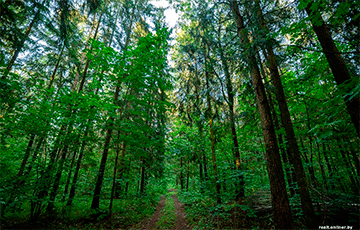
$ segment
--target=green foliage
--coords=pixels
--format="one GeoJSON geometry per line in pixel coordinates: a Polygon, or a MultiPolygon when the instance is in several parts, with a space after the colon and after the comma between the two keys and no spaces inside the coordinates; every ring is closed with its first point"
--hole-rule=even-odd
{"type": "MultiPolygon", "coordinates": [[[[313,202],[324,223],[336,223],[337,215],[355,226],[358,215],[354,207],[358,207],[359,171],[359,141],[344,103],[359,96],[359,18],[358,1],[305,0],[289,3],[285,1],[243,1],[239,7],[250,39],[248,44],[242,46],[237,33],[236,22],[228,5],[213,1],[171,1],[181,15],[171,53],[173,68],[168,67],[170,32],[165,28],[164,10],[154,8],[148,1],[85,1],[83,6],[66,0],[46,1],[1,1],[0,6],[0,149],[0,192],[1,222],[10,228],[28,228],[26,221],[38,222],[38,228],[128,228],[151,215],[161,195],[171,188],[182,188],[180,199],[185,203],[188,216],[194,226],[205,229],[220,228],[271,228],[269,183],[261,126],[247,64],[248,54],[255,55],[267,90],[274,105],[272,118],[281,124],[278,102],[269,72],[268,47],[273,48],[279,70],[313,202]],[[324,21],[352,76],[351,80],[340,86],[336,85],[328,62],[312,26],[321,26],[324,21]],[[100,209],[95,212],[90,208],[100,161],[105,149],[109,129],[113,132],[107,147],[108,159],[105,165],[100,201],[100,209]],[[234,141],[230,128],[234,121],[240,155],[240,170],[235,170],[234,141]],[[245,199],[235,201],[240,176],[244,177],[245,199]],[[215,164],[217,168],[217,181],[221,186],[220,197],[224,203],[217,205],[215,199],[215,164]],[[108,221],[112,186],[115,191],[112,221],[108,221]],[[71,187],[76,187],[72,206],[65,208],[71,187]],[[14,56],[15,62],[9,73],[5,70],[14,56]],[[210,140],[210,117],[215,143],[210,140]],[[229,105],[233,106],[235,120],[231,120],[229,105]],[[48,204],[54,203],[54,212],[47,212],[48,204]],[[145,192],[140,194],[141,179],[145,186],[145,192]],[[304,11],[310,5],[311,15],[306,15],[304,11]],[[261,24],[261,16],[268,28],[264,29],[261,24]],[[76,185],[74,175],[79,169],[76,185]],[[118,155],[118,165],[113,164],[118,155]],[[234,101],[230,102],[231,93],[234,101]]],[[[296,184],[291,182],[293,166],[289,160],[282,165],[288,180],[287,189],[293,188],[296,193],[289,200],[297,227],[303,228],[303,214],[296,184]]],[[[170,228],[175,221],[173,203],[169,192],[160,228],[170,228]]],[[[275,131],[284,141],[279,147],[285,152],[289,150],[284,127],[275,131]]]]}
{"type": "Polygon", "coordinates": [[[244,205],[233,202],[225,203],[220,205],[216,205],[216,201],[213,196],[207,196],[202,194],[198,192],[182,192],[180,195],[180,199],[185,205],[188,219],[190,220],[192,226],[201,229],[217,228],[227,229],[250,228],[255,228],[268,225],[269,220],[265,219],[261,219],[262,223],[258,223],[258,217],[257,212],[253,208],[248,205],[244,205]]]}

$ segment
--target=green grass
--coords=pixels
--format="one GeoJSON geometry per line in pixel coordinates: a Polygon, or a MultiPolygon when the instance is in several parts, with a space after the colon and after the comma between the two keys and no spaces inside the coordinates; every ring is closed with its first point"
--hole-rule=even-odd
{"type": "Polygon", "coordinates": [[[175,224],[176,220],[176,212],[174,204],[174,200],[171,198],[171,194],[173,194],[173,192],[171,192],[167,194],[166,199],[165,206],[162,211],[162,214],[160,220],[156,223],[157,229],[168,229],[172,228],[175,224]]]}

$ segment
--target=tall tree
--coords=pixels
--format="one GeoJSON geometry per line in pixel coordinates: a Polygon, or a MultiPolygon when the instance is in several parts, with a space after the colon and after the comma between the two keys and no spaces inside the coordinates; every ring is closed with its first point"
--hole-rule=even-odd
{"type": "Polygon", "coordinates": [[[301,1],[301,8],[305,8],[306,11],[309,16],[310,21],[319,41],[337,84],[341,89],[345,91],[344,97],[347,110],[350,115],[353,124],[359,137],[360,137],[360,100],[359,96],[355,95],[356,82],[354,85],[352,78],[344,60],[341,56],[341,54],[338,49],[324,20],[317,8],[319,3],[316,3],[312,1],[301,1]]]}
{"type": "MultiPolygon", "coordinates": [[[[314,228],[318,227],[315,213],[310,195],[305,173],[303,167],[298,146],[293,127],[283,87],[281,80],[279,71],[278,66],[274,52],[270,42],[268,42],[266,47],[267,55],[267,59],[269,66],[271,76],[271,80],[276,89],[276,93],[280,111],[282,123],[284,127],[286,132],[286,136],[288,143],[290,154],[292,154],[292,158],[297,180],[298,187],[301,200],[302,210],[303,210],[306,222],[306,226],[309,228],[314,228]]],[[[257,7],[260,24],[264,34],[268,34],[269,31],[265,23],[258,0],[256,8],[257,7]]]]}
{"type": "MultiPolygon", "coordinates": [[[[271,117],[271,111],[266,96],[264,87],[257,64],[256,56],[247,50],[248,63],[251,77],[257,100],[257,104],[261,120],[261,122],[266,151],[267,162],[272,200],[272,204],[274,215],[274,221],[276,228],[291,228],[293,227],[291,214],[284,177],[284,173],[282,167],[275,131],[271,117]]],[[[244,47],[250,44],[248,36],[244,26],[243,19],[240,13],[238,5],[236,1],[231,1],[230,6],[233,13],[238,32],[238,35],[244,47]]]]}
{"type": "Polygon", "coordinates": [[[35,6],[37,9],[37,10],[33,18],[27,28],[25,32],[21,37],[19,42],[17,43],[14,54],[13,54],[11,59],[7,65],[6,69],[1,78],[3,80],[4,80],[8,77],[7,76],[11,70],[17,58],[23,47],[25,42],[26,42],[33,27],[38,21],[40,18],[41,11],[44,6],[45,0],[44,0],[40,3],[36,3],[35,1],[35,6]]]}

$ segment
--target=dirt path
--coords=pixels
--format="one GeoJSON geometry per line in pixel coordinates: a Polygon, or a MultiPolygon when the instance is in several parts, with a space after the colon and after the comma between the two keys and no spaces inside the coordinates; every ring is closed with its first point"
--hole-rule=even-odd
{"type": "Polygon", "coordinates": [[[178,197],[174,194],[171,196],[174,201],[175,205],[176,212],[177,216],[176,225],[174,229],[175,230],[179,230],[192,229],[189,225],[189,223],[187,219],[185,218],[186,216],[184,212],[184,208],[183,204],[179,201],[178,197]]]}
{"type": "MultiPolygon", "coordinates": [[[[189,222],[186,220],[184,210],[183,204],[179,201],[178,197],[174,194],[171,196],[174,201],[174,204],[176,212],[176,222],[175,226],[172,230],[189,230],[193,229],[189,226],[189,222]]],[[[161,197],[161,198],[152,217],[148,219],[143,221],[139,224],[137,225],[135,229],[150,230],[156,229],[156,223],[160,220],[161,214],[161,212],[165,205],[165,195],[161,197]]],[[[172,189],[168,191],[171,192],[176,192],[177,190],[172,189]]]]}
{"type": "Polygon", "coordinates": [[[163,195],[160,200],[152,217],[142,222],[138,225],[137,225],[136,229],[149,230],[156,229],[156,223],[160,220],[161,214],[161,210],[164,208],[165,204],[165,195],[163,195]]]}

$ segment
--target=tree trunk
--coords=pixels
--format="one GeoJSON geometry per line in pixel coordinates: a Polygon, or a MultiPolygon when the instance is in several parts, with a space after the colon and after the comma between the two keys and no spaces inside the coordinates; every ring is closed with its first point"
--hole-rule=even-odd
{"type": "MultiPolygon", "coordinates": [[[[111,137],[113,130],[113,126],[115,119],[111,116],[108,121],[108,125],[109,125],[107,132],[106,139],[105,137],[104,149],[101,161],[98,175],[94,192],[91,208],[94,209],[99,209],[100,195],[103,179],[108,152],[110,147],[110,143],[111,137]]],[[[135,13],[135,4],[130,18],[130,22],[124,46],[124,50],[126,50],[130,41],[130,37],[132,29],[134,13],[135,13]]],[[[119,95],[121,82],[118,79],[118,83],[116,87],[114,98],[114,103],[117,103],[119,95]]]]}
{"type": "MultiPolygon", "coordinates": [[[[332,169],[331,164],[329,160],[327,155],[325,143],[323,142],[322,146],[323,150],[323,153],[324,157],[327,167],[330,177],[330,178],[334,178],[334,174],[332,169]]],[[[335,187],[333,183],[330,183],[331,188],[334,189],[335,187]]]]}
{"type": "MultiPolygon", "coordinates": [[[[79,80],[81,65],[83,64],[85,57],[86,54],[85,51],[84,51],[81,57],[80,63],[77,66],[75,63],[76,69],[77,67],[76,75],[74,81],[72,85],[72,92],[75,92],[76,90],[77,85],[79,80]]],[[[90,29],[89,33],[85,42],[85,46],[84,50],[86,50],[88,46],[88,43],[90,39],[92,32],[94,28],[95,22],[96,14],[95,12],[93,22],[90,29]]]]}
{"type": "Polygon", "coordinates": [[[245,188],[244,177],[242,173],[241,172],[241,161],[240,157],[239,146],[236,131],[235,121],[234,114],[234,93],[232,85],[231,78],[227,62],[225,59],[221,45],[218,45],[221,47],[219,47],[221,62],[224,68],[225,75],[226,81],[226,86],[228,99],[228,103],[230,118],[230,125],[233,143],[233,150],[235,159],[235,163],[237,174],[239,174],[238,183],[235,190],[236,194],[235,200],[239,201],[245,197],[245,188]]]}
{"type": "MultiPolygon", "coordinates": [[[[29,158],[31,149],[36,136],[35,134],[31,134],[29,142],[27,148],[25,152],[24,158],[23,160],[17,176],[19,179],[15,185],[14,191],[15,191],[25,182],[24,179],[21,178],[23,175],[28,159],[29,158]]],[[[58,60],[51,77],[50,82],[48,86],[48,89],[51,88],[52,83],[54,79],[55,74],[59,64],[65,45],[63,45],[61,52],[60,52],[58,60]]],[[[34,155],[34,157],[37,153],[41,145],[44,138],[42,137],[40,137],[39,143],[35,150],[34,155]]],[[[27,171],[25,174],[29,174],[30,173],[31,165],[32,162],[31,161],[27,171]]],[[[13,194],[13,192],[10,196],[8,203],[11,202],[12,202],[13,194]]],[[[28,29],[27,32],[29,29],[28,27],[28,29]]]]}
{"type": "MultiPolygon", "coordinates": [[[[348,141],[344,139],[346,138],[343,139],[343,140],[346,146],[348,146],[348,153],[349,159],[351,154],[351,157],[355,166],[356,172],[355,174],[359,179],[360,175],[360,162],[358,157],[356,153],[356,151],[351,144],[345,143],[348,141]]],[[[351,160],[350,161],[351,163],[351,160]]]]}
{"type": "MultiPolygon", "coordinates": [[[[293,228],[291,213],[286,188],[279,150],[277,144],[275,130],[272,122],[270,108],[265,93],[264,87],[256,61],[255,55],[248,54],[249,68],[253,86],[254,87],[261,123],[265,145],[268,171],[272,201],[274,223],[276,228],[287,229],[293,228]]],[[[244,27],[243,19],[241,15],[236,1],[232,0],[230,5],[238,31],[238,35],[244,47],[250,43],[244,27]]]]}
{"type": "Polygon", "coordinates": [[[114,167],[113,174],[113,183],[111,193],[109,209],[110,216],[110,218],[112,214],[112,210],[114,195],[116,184],[116,170],[118,162],[118,158],[120,150],[119,143],[120,132],[118,130],[118,138],[117,140],[118,142],[116,146],[116,154],[114,167]]]}
{"type": "Polygon", "coordinates": [[[49,202],[47,207],[46,212],[49,213],[53,212],[54,204],[57,193],[59,187],[60,181],[62,174],[63,168],[68,150],[68,145],[65,145],[64,149],[63,149],[57,172],[55,176],[55,180],[53,186],[51,194],[50,192],[49,202]]]}
{"type": "MultiPolygon", "coordinates": [[[[127,196],[128,195],[129,181],[129,180],[126,181],[125,190],[125,195],[127,196]]],[[[129,163],[127,167],[130,169],[131,167],[131,157],[129,160],[129,163]]],[[[129,176],[130,172],[129,170],[128,174],[129,176]]]]}
{"type": "MultiPolygon", "coordinates": [[[[90,63],[90,61],[91,60],[87,59],[84,70],[81,82],[80,81],[80,85],[78,91],[79,92],[81,92],[83,88],[85,81],[87,73],[87,71],[89,67],[90,63]]],[[[104,7],[100,16],[99,19],[94,35],[93,39],[96,40],[96,39],[98,32],[102,17],[103,16],[105,7],[104,7]]],[[[93,47],[91,44],[90,51],[92,51],[93,47]]],[[[76,87],[75,85],[74,89],[76,87]]]]}
{"type": "Polygon", "coordinates": [[[189,168],[190,162],[187,162],[187,169],[186,184],[186,191],[188,191],[189,185],[189,180],[190,172],[189,168]]]}
{"type": "MultiPolygon", "coordinates": [[[[340,188],[343,193],[345,193],[347,192],[342,183],[343,179],[340,176],[338,170],[335,165],[334,162],[331,161],[331,157],[329,160],[326,150],[325,145],[323,145],[324,153],[323,151],[324,155],[327,165],[330,175],[331,178],[336,178],[337,182],[338,182],[336,185],[340,188]]],[[[338,187],[334,185],[336,184],[335,183],[331,183],[331,187],[333,188],[338,187]]],[[[328,147],[329,150],[333,148],[328,147]]]]}
{"type": "Polygon", "coordinates": [[[140,194],[144,194],[145,190],[145,161],[143,158],[142,163],[141,170],[141,174],[140,189],[140,194]]]}
{"type": "Polygon", "coordinates": [[[209,179],[207,167],[207,160],[205,152],[202,154],[202,157],[204,169],[205,180],[208,181],[209,179]]]}
{"type": "MultiPolygon", "coordinates": [[[[91,206],[91,209],[98,209],[99,207],[100,199],[100,195],[102,187],[103,178],[104,176],[106,163],[110,147],[110,143],[113,130],[114,117],[111,116],[107,122],[108,126],[105,140],[103,153],[97,178],[91,206]]],[[[117,101],[119,92],[119,86],[117,86],[116,89],[115,97],[115,101],[117,101]]]]}
{"type": "MultiPolygon", "coordinates": [[[[309,143],[310,149],[310,160],[309,160],[307,155],[307,151],[305,151],[304,156],[305,156],[306,163],[308,164],[310,178],[313,185],[315,186],[317,185],[317,181],[315,175],[313,167],[313,161],[312,163],[313,155],[313,144],[312,135],[308,134],[309,143]]],[[[307,125],[309,132],[311,129],[311,125],[310,120],[311,122],[310,116],[309,109],[305,102],[306,113],[307,115],[307,125]]],[[[304,145],[303,148],[305,150],[304,145]]]]}
{"type": "MultiPolygon", "coordinates": [[[[200,185],[200,189],[202,193],[203,191],[203,182],[208,180],[207,165],[203,142],[203,121],[199,120],[197,123],[200,139],[199,154],[198,159],[199,163],[199,167],[200,185]]],[[[195,89],[196,101],[195,106],[197,110],[198,114],[201,114],[200,104],[201,100],[200,101],[199,93],[201,86],[201,82],[199,77],[196,59],[194,57],[195,63],[195,70],[196,80],[195,85],[194,83],[195,89]]],[[[206,61],[206,56],[204,58],[206,61]]]]}
{"type": "MultiPolygon", "coordinates": [[[[286,150],[284,146],[283,138],[281,134],[278,134],[278,140],[280,148],[282,160],[283,160],[283,164],[287,165],[286,166],[285,168],[286,178],[287,178],[290,195],[292,198],[295,194],[295,191],[292,185],[293,185],[292,177],[291,175],[290,166],[293,166],[290,162],[287,156],[286,150]]],[[[279,123],[275,109],[271,95],[270,91],[269,93],[268,91],[269,103],[274,119],[274,122],[276,130],[278,131],[280,130],[280,126],[279,123]]]]}
{"type": "Polygon", "coordinates": [[[86,140],[88,133],[89,126],[88,128],[87,126],[83,137],[84,140],[83,140],[81,145],[79,154],[76,166],[75,172],[73,178],[68,200],[66,206],[67,209],[71,207],[73,199],[75,196],[77,181],[79,172],[81,165],[82,160],[84,153],[86,144],[86,140]]]}
{"type": "Polygon", "coordinates": [[[353,166],[351,166],[348,160],[347,154],[344,152],[344,148],[343,147],[340,143],[340,140],[337,140],[338,145],[342,160],[346,167],[347,168],[346,173],[348,174],[350,182],[351,182],[351,189],[354,195],[359,195],[359,190],[358,181],[356,175],[356,173],[354,178],[353,172],[354,174],[353,166]]]}
{"type": "MultiPolygon", "coordinates": [[[[31,220],[36,220],[39,216],[41,214],[44,198],[48,196],[52,181],[54,170],[54,165],[55,165],[58,153],[59,152],[63,149],[67,148],[67,144],[66,147],[62,148],[60,147],[62,142],[62,138],[64,138],[67,136],[64,133],[66,129],[65,125],[63,125],[60,129],[55,141],[53,148],[49,155],[50,155],[49,163],[48,164],[46,168],[44,166],[40,173],[40,177],[37,182],[38,186],[35,186],[34,195],[35,197],[36,195],[36,201],[32,201],[31,216],[31,220]]],[[[55,174],[56,178],[57,174],[55,174]]]]}
{"type": "MultiPolygon", "coordinates": [[[[313,2],[309,2],[305,9],[308,14],[314,30],[319,40],[324,53],[327,60],[334,76],[336,82],[339,87],[342,87],[349,83],[352,80],[349,72],[347,67],[336,46],[331,36],[331,34],[319,11],[317,10],[312,10],[311,7],[313,2]]],[[[351,98],[352,96],[350,92],[355,89],[352,87],[346,90],[345,102],[347,110],[351,117],[352,122],[354,125],[357,133],[360,138],[360,100],[358,96],[351,98]]]]}
{"type": "MultiPolygon", "coordinates": [[[[126,146],[125,142],[123,142],[121,153],[120,159],[118,165],[117,164],[118,172],[120,172],[117,179],[122,179],[124,170],[123,163],[125,158],[126,146]]],[[[117,182],[115,182],[115,198],[118,199],[120,198],[120,184],[117,182]]]]}
{"type": "MultiPolygon", "coordinates": [[[[11,70],[13,65],[15,62],[25,43],[25,42],[28,38],[34,24],[38,21],[40,14],[40,9],[38,9],[33,19],[27,28],[24,35],[23,35],[21,40],[17,46],[15,52],[12,57],[12,58],[8,64],[4,74],[1,78],[3,80],[4,80],[8,77],[7,76],[11,70]]],[[[42,6],[44,4],[45,0],[42,0],[44,1],[40,4],[38,5],[42,6]]]]}
{"type": "MultiPolygon", "coordinates": [[[[110,143],[113,130],[113,126],[115,121],[115,118],[111,115],[107,122],[107,132],[104,144],[104,148],[101,161],[99,170],[97,178],[91,207],[93,209],[98,209],[99,207],[100,200],[100,196],[105,169],[107,159],[109,150],[110,148],[110,143]]],[[[120,84],[118,84],[115,91],[114,98],[114,103],[116,104],[118,100],[120,88],[120,84]]]]}
{"type": "Polygon", "coordinates": [[[17,191],[19,188],[25,181],[23,177],[24,170],[27,162],[29,158],[32,147],[34,142],[35,136],[35,134],[31,134],[30,137],[21,165],[19,171],[17,175],[17,179],[16,181],[13,189],[8,200],[7,205],[4,205],[3,209],[2,207],[2,213],[6,212],[5,211],[5,208],[12,202],[14,195],[14,193],[17,193],[17,191]]]}
{"type": "Polygon", "coordinates": [[[180,157],[180,181],[181,191],[185,190],[184,189],[184,185],[183,172],[183,157],[180,157]]]}
{"type": "Polygon", "coordinates": [[[32,167],[33,163],[36,158],[41,146],[42,146],[43,142],[45,138],[41,136],[38,139],[37,144],[33,153],[31,160],[28,165],[26,172],[23,174],[26,175],[26,176],[30,174],[32,167]]]}
{"type": "Polygon", "coordinates": [[[72,159],[70,166],[70,168],[67,179],[65,186],[64,193],[63,192],[62,202],[64,202],[67,194],[68,193],[68,189],[69,187],[72,174],[73,168],[75,161],[77,152],[78,144],[78,142],[75,147],[72,159]]]}
{"type": "Polygon", "coordinates": [[[322,177],[325,190],[328,190],[327,182],[327,178],[326,177],[324,168],[323,164],[323,160],[321,158],[321,154],[320,154],[321,152],[319,143],[317,143],[318,155],[318,162],[320,169],[322,177]]]}
{"type": "MultiPolygon", "coordinates": [[[[269,45],[267,45],[267,59],[269,63],[269,67],[271,75],[271,79],[276,89],[278,102],[281,116],[282,123],[285,129],[286,135],[288,142],[289,150],[292,156],[293,163],[298,185],[301,202],[301,206],[304,213],[305,220],[307,228],[318,228],[318,223],[312,203],[308,187],[306,180],[306,176],[303,167],[298,146],[293,127],[288,107],[279,72],[275,54],[274,55],[273,48],[269,45]]],[[[260,23],[263,29],[268,31],[268,29],[263,18],[261,10],[260,5],[257,5],[260,19],[260,23]]]]}
{"type": "Polygon", "coordinates": [[[29,158],[30,154],[33,144],[35,138],[35,134],[31,134],[30,137],[30,139],[27,146],[23,160],[21,166],[17,175],[18,178],[21,178],[23,175],[26,164],[29,158]]]}
{"type": "Polygon", "coordinates": [[[221,185],[218,179],[218,175],[217,168],[215,150],[215,141],[213,125],[213,119],[211,101],[209,91],[209,75],[207,70],[206,73],[206,88],[208,92],[206,98],[207,96],[208,112],[209,120],[210,134],[211,146],[212,156],[212,160],[214,172],[214,181],[215,185],[216,195],[217,204],[221,204],[221,194],[220,196],[221,185]]]}
{"type": "MultiPolygon", "coordinates": [[[[200,162],[201,160],[203,164],[203,168],[204,176],[205,180],[208,181],[209,179],[207,167],[207,163],[206,154],[203,146],[200,146],[201,150],[200,158],[200,162]]],[[[203,128],[201,127],[199,127],[199,133],[201,141],[203,141],[203,128]]]]}
{"type": "Polygon", "coordinates": [[[50,78],[50,82],[49,83],[48,88],[49,90],[52,86],[55,78],[55,75],[59,66],[61,58],[62,58],[63,52],[65,47],[65,43],[64,43],[58,58],[56,65],[50,78]]]}
{"type": "Polygon", "coordinates": [[[199,174],[200,182],[203,182],[203,170],[201,160],[201,158],[198,159],[199,167],[199,174]]]}

